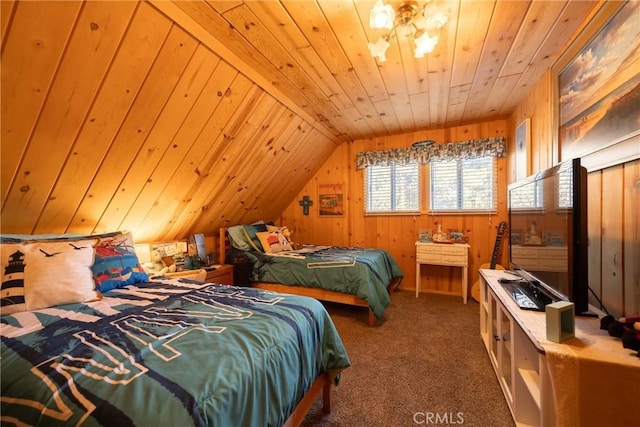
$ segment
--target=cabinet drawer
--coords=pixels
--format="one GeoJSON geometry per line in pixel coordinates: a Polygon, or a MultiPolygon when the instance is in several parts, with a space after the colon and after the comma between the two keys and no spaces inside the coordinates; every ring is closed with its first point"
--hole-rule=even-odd
{"type": "Polygon", "coordinates": [[[464,255],[447,255],[443,254],[442,257],[441,262],[444,264],[449,264],[454,265],[463,266],[467,265],[467,257],[464,255]]]}
{"type": "Polygon", "coordinates": [[[565,260],[567,260],[567,248],[555,248],[547,247],[539,250],[539,258],[542,259],[565,260]]]}
{"type": "Polygon", "coordinates": [[[442,255],[438,253],[417,253],[416,258],[417,262],[440,262],[442,258],[442,255]]]}
{"type": "Polygon", "coordinates": [[[205,281],[209,283],[218,283],[223,284],[230,285],[234,284],[234,273],[232,265],[222,265],[214,270],[208,271],[205,281]]]}
{"type": "Polygon", "coordinates": [[[554,271],[563,272],[567,271],[567,259],[540,259],[538,262],[538,269],[545,271],[554,271]]]}
{"type": "Polygon", "coordinates": [[[462,246],[448,245],[444,245],[441,250],[443,255],[451,255],[466,256],[467,248],[462,246]]]}
{"type": "Polygon", "coordinates": [[[534,248],[513,247],[511,251],[512,251],[512,257],[515,258],[530,258],[537,259],[538,257],[538,249],[534,248]]]}
{"type": "Polygon", "coordinates": [[[538,260],[537,258],[533,258],[513,257],[513,262],[518,265],[518,267],[525,269],[537,269],[538,267],[538,260]]]}
{"type": "Polygon", "coordinates": [[[442,253],[442,247],[438,246],[430,245],[418,245],[416,251],[417,254],[420,255],[434,254],[439,255],[442,253]]]}

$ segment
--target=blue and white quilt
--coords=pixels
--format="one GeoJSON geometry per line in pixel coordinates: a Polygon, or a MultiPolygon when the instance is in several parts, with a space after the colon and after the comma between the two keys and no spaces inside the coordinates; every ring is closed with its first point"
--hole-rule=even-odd
{"type": "Polygon", "coordinates": [[[0,419],[3,425],[113,425],[122,426],[143,425],[166,426],[208,425],[221,426],[282,425],[318,375],[329,371],[335,379],[350,363],[342,342],[326,310],[314,299],[253,289],[203,283],[180,279],[164,279],[157,282],[141,283],[107,292],[102,300],[88,303],[64,305],[2,317],[0,326],[2,390],[0,419]]]}

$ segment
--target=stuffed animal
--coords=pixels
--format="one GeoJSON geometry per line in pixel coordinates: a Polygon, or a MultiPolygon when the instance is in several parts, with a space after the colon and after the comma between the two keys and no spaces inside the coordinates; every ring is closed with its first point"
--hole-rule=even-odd
{"type": "Polygon", "coordinates": [[[169,266],[165,264],[162,258],[160,251],[156,250],[151,250],[151,261],[143,263],[143,267],[145,271],[150,277],[154,277],[161,276],[167,273],[174,272],[176,271],[176,266],[173,264],[169,266]]]}

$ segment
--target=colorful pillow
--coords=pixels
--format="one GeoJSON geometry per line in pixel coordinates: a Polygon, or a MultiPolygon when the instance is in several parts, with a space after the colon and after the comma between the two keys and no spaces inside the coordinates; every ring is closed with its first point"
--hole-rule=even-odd
{"type": "Polygon", "coordinates": [[[252,248],[256,251],[263,252],[264,250],[261,244],[260,240],[257,235],[257,233],[267,231],[267,226],[264,224],[252,224],[250,225],[243,225],[243,230],[247,241],[252,248]]]}
{"type": "Polygon", "coordinates": [[[263,223],[253,223],[255,224],[233,226],[228,228],[227,232],[231,246],[242,251],[249,251],[253,250],[258,251],[263,251],[260,241],[257,237],[257,233],[260,232],[267,231],[266,225],[263,223]]]}
{"type": "Polygon", "coordinates": [[[286,236],[279,231],[266,231],[264,232],[258,232],[257,235],[260,241],[265,253],[275,253],[286,250],[293,250],[290,243],[286,236]]]}
{"type": "Polygon", "coordinates": [[[96,246],[96,252],[95,261],[92,267],[94,281],[96,289],[102,292],[132,284],[148,281],[148,275],[140,264],[134,249],[132,234],[129,232],[124,233],[116,233],[101,236],[96,246]]]}
{"type": "Polygon", "coordinates": [[[91,267],[94,260],[94,249],[95,239],[88,240],[5,243],[0,244],[0,254],[2,262],[1,315],[40,309],[62,304],[85,302],[98,299],[102,296],[95,290],[91,267]]]}

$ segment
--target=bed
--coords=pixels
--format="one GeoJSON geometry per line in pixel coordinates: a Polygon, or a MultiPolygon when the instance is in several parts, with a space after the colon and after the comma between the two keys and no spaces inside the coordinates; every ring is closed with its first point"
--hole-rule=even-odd
{"type": "MultiPolygon", "coordinates": [[[[146,279],[141,271],[136,282],[115,284],[116,272],[100,283],[111,288],[97,291],[89,272],[89,289],[78,285],[71,295],[67,290],[81,279],[94,257],[90,255],[91,241],[74,241],[40,245],[2,246],[2,313],[0,325],[2,371],[1,420],[3,425],[175,425],[294,426],[300,424],[309,408],[322,393],[325,412],[330,410],[331,385],[337,383],[341,373],[350,363],[342,342],[326,309],[315,299],[255,289],[200,282],[183,277],[146,279]],[[56,261],[46,268],[63,265],[65,270],[42,269],[42,278],[35,277],[38,263],[56,261]],[[87,255],[73,267],[65,258],[65,253],[73,253],[74,259],[87,255]],[[20,293],[9,292],[17,282],[25,282],[20,293]],[[69,296],[82,301],[60,303],[60,298],[69,296]],[[33,307],[19,307],[16,298],[33,307]],[[55,290],[55,295],[46,295],[45,290],[55,290]]],[[[119,273],[121,279],[131,280],[132,275],[119,273]]]]}
{"type": "Polygon", "coordinates": [[[268,237],[275,233],[283,233],[282,229],[287,227],[268,227],[266,231],[256,231],[262,229],[262,225],[244,225],[231,228],[221,228],[219,237],[220,241],[219,249],[222,262],[233,263],[233,258],[239,255],[247,257],[251,265],[251,283],[253,287],[279,292],[308,296],[319,300],[334,302],[368,308],[368,324],[374,326],[382,319],[384,311],[390,301],[392,292],[400,283],[403,277],[402,271],[391,255],[383,249],[304,245],[296,248],[289,247],[281,235],[269,242],[268,237]],[[264,250],[268,245],[286,248],[270,253],[264,250]],[[242,240],[241,230],[244,236],[242,240]]]}

